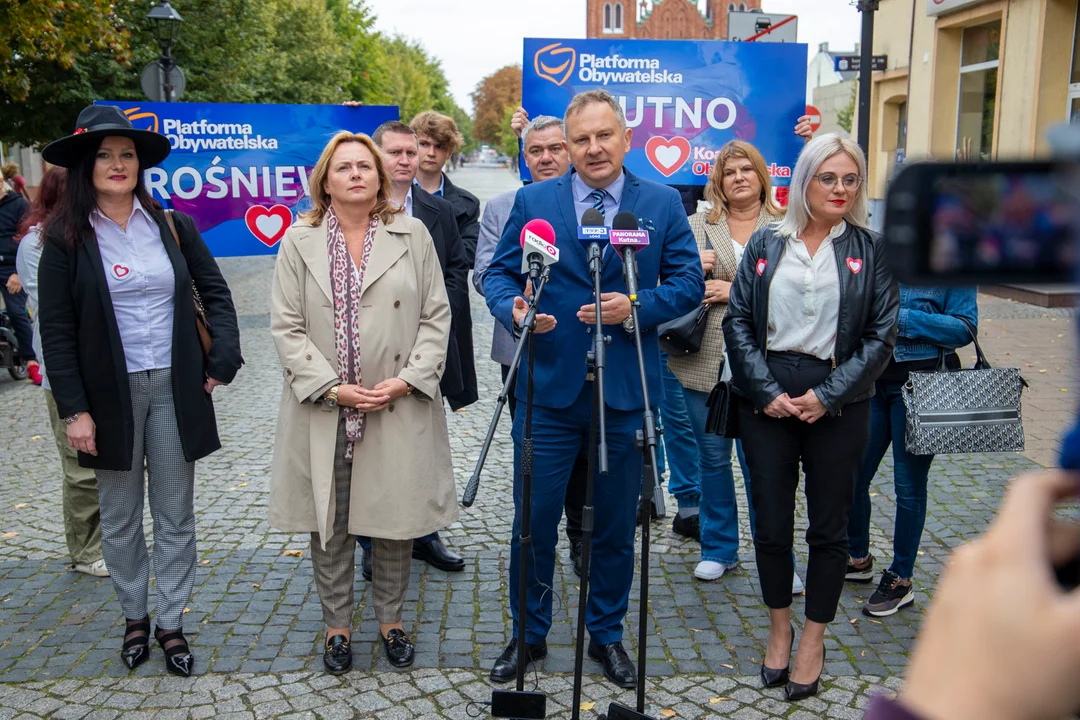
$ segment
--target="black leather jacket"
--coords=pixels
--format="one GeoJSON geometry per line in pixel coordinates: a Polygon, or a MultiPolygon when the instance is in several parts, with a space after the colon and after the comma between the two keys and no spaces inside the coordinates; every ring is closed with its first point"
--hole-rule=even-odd
{"type": "MultiPolygon", "coordinates": [[[[813,389],[831,414],[837,414],[846,404],[871,398],[874,393],[874,382],[886,367],[896,342],[900,290],[890,274],[881,240],[877,234],[849,223],[846,230],[833,241],[840,281],[840,307],[834,356],[835,368],[824,382],[813,389]]],[[[769,293],[775,271],[787,247],[787,239],[770,226],[760,229],[751,237],[731,288],[729,304],[723,323],[724,337],[732,373],[732,389],[761,410],[785,391],[772,375],[766,361],[767,352],[769,293]]]]}

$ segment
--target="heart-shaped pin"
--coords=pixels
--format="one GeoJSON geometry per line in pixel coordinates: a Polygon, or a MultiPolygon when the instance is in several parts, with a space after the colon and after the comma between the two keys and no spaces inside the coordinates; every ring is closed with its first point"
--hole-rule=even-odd
{"type": "Polygon", "coordinates": [[[126,277],[130,274],[130,269],[124,265],[118,264],[114,264],[112,271],[114,276],[118,279],[122,279],[126,277]]]}
{"type": "Polygon", "coordinates": [[[691,147],[689,141],[684,137],[667,138],[660,136],[652,136],[647,142],[645,148],[647,158],[657,171],[665,177],[670,177],[681,168],[691,154],[691,147]]]}
{"type": "Polygon", "coordinates": [[[861,270],[863,266],[863,262],[861,259],[857,259],[849,257],[846,260],[847,265],[853,274],[858,274],[861,270]]]}
{"type": "Polygon", "coordinates": [[[245,223],[250,232],[261,242],[269,248],[278,243],[292,223],[293,219],[290,208],[282,204],[276,204],[268,208],[257,205],[250,206],[245,213],[245,223]]]}
{"type": "Polygon", "coordinates": [[[760,258],[756,264],[756,270],[758,275],[762,277],[767,265],[767,260],[764,258],[760,258]]]}

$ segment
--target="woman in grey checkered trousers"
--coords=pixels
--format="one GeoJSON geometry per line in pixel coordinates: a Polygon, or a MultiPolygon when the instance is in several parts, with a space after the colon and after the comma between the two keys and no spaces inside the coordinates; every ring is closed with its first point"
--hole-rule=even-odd
{"type": "Polygon", "coordinates": [[[154,527],[153,560],[157,594],[155,638],[165,653],[167,669],[177,675],[190,676],[194,660],[182,631],[182,615],[192,592],[196,559],[194,500],[194,462],[220,448],[211,394],[216,386],[230,383],[242,364],[236,316],[228,287],[190,216],[178,213],[169,218],[144,187],[143,171],[163,161],[170,151],[169,140],[155,132],[136,130],[117,106],[89,106],[79,114],[76,132],[45,147],[44,160],[68,169],[66,190],[49,219],[39,266],[39,326],[57,411],[65,423],[68,443],[79,452],[79,464],[97,471],[102,551],[128,625],[120,656],[131,670],[149,658],[150,621],[147,613],[150,565],[143,529],[144,469],[154,527]],[[196,326],[193,283],[202,297],[213,345],[205,357],[196,326]]]}
{"type": "Polygon", "coordinates": [[[413,663],[414,647],[402,624],[402,608],[409,584],[413,539],[449,526],[458,516],[447,426],[440,390],[450,335],[451,312],[435,247],[425,226],[392,203],[390,179],[381,154],[368,136],[343,132],[333,138],[311,172],[312,209],[285,233],[279,252],[272,291],[271,330],[284,375],[274,452],[269,517],[276,530],[311,533],[311,558],[327,631],[323,659],[326,671],[338,675],[352,668],[351,631],[354,609],[356,534],[372,538],[372,599],[384,649],[392,666],[405,667],[413,663]]]}

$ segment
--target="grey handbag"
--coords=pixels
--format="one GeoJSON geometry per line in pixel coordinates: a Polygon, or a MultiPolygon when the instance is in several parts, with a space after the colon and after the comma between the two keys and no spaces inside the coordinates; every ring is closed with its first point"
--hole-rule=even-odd
{"type": "Polygon", "coordinates": [[[973,369],[945,371],[944,349],[936,372],[912,372],[902,391],[906,412],[906,450],[915,455],[1024,451],[1025,443],[1021,412],[1021,393],[1026,384],[1017,368],[992,368],[986,360],[977,338],[977,331],[968,323],[977,354],[977,363],[973,369]]]}

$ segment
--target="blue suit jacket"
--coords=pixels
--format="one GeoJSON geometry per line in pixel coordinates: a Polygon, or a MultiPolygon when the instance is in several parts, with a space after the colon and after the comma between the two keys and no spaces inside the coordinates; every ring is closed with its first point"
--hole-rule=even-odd
{"type": "MultiPolygon", "coordinates": [[[[585,245],[577,240],[577,219],[569,176],[529,185],[519,190],[492,262],[484,277],[485,299],[495,319],[508,329],[512,328],[513,299],[522,295],[527,277],[521,273],[520,233],[526,222],[540,217],[553,225],[560,256],[541,298],[538,312],[555,316],[558,325],[552,332],[536,335],[535,382],[534,404],[555,409],[569,407],[578,398],[586,378],[586,355],[592,346],[592,328],[575,317],[581,306],[594,301],[585,245]]],[[[631,211],[650,234],[650,245],[635,256],[639,270],[639,313],[650,400],[655,406],[662,398],[659,348],[655,328],[659,324],[690,312],[700,303],[705,291],[699,252],[677,191],[639,178],[627,172],[619,211],[631,211]]],[[[630,411],[644,408],[633,337],[616,324],[604,328],[613,341],[607,346],[605,374],[606,402],[612,409],[630,411]]],[[[627,293],[621,259],[610,249],[603,258],[602,291],[627,293]]],[[[525,399],[525,364],[523,360],[515,392],[520,401],[525,399]]]]}

